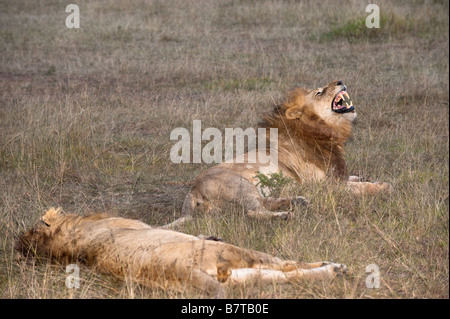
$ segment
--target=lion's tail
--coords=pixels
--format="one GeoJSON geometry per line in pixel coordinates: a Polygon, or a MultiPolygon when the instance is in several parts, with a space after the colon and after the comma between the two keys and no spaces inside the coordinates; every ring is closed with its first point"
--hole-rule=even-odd
{"type": "Polygon", "coordinates": [[[191,215],[191,217],[194,213],[196,200],[194,197],[193,190],[191,189],[185,198],[182,207],[182,215],[191,215]]]}
{"type": "Polygon", "coordinates": [[[182,217],[181,217],[174,221],[170,223],[163,226],[161,227],[166,228],[174,228],[185,223],[193,218],[194,210],[195,210],[196,200],[191,189],[187,195],[186,196],[182,206],[182,217]]]}

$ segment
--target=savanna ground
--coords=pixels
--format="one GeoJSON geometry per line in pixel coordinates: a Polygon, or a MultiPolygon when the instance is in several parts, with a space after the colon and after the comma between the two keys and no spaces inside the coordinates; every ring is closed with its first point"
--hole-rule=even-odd
{"type": "Polygon", "coordinates": [[[294,220],[265,222],[249,220],[239,211],[226,211],[223,215],[202,217],[183,226],[180,230],[191,234],[217,235],[230,243],[287,258],[308,261],[331,260],[349,265],[349,276],[329,282],[293,282],[281,285],[249,285],[228,290],[228,296],[236,298],[449,298],[449,162],[448,1],[374,1],[381,9],[381,29],[366,29],[365,24],[367,1],[149,1],[110,1],[77,0],[81,13],[81,29],[67,29],[65,25],[67,1],[7,1],[0,4],[0,298],[172,298],[203,297],[189,288],[179,291],[157,287],[152,289],[81,269],[81,288],[69,290],[64,284],[67,274],[63,267],[44,262],[30,263],[18,261],[12,247],[15,236],[36,223],[47,207],[61,205],[66,211],[83,214],[104,211],[120,216],[139,219],[152,225],[161,225],[181,215],[181,204],[192,180],[208,164],[174,164],[169,160],[170,132],[177,127],[191,128],[193,119],[202,119],[202,127],[253,127],[258,121],[259,115],[296,86],[318,87],[337,79],[343,79],[356,106],[359,118],[346,152],[349,171],[369,178],[392,183],[396,190],[392,195],[355,197],[345,192],[341,186],[330,183],[286,187],[284,194],[307,196],[311,203],[308,208],[298,208],[294,220]],[[368,264],[376,264],[380,270],[380,289],[368,289],[365,284],[368,264]]]}

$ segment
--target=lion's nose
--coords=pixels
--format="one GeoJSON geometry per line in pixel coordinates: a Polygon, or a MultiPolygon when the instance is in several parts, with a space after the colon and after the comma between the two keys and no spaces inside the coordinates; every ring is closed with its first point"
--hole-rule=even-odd
{"type": "Polygon", "coordinates": [[[338,80],[336,84],[336,86],[342,85],[343,83],[343,81],[342,80],[338,80]]]}

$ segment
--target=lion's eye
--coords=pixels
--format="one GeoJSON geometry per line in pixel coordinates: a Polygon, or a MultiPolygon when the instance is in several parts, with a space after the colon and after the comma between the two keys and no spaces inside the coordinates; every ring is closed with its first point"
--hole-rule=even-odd
{"type": "Polygon", "coordinates": [[[322,92],[323,91],[319,91],[317,92],[316,92],[315,96],[317,96],[321,94],[322,92]]]}

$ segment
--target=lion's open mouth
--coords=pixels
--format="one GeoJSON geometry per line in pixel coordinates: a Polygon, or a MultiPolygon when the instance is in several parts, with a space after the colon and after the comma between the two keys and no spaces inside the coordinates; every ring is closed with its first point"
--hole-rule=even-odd
{"type": "Polygon", "coordinates": [[[344,89],[338,93],[332,102],[332,111],[336,112],[337,113],[345,113],[349,112],[354,111],[355,107],[354,109],[353,103],[348,94],[346,90],[344,89]]]}

